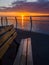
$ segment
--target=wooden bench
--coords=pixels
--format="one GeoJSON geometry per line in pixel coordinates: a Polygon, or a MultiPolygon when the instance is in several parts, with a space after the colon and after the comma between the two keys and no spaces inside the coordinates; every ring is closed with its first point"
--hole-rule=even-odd
{"type": "Polygon", "coordinates": [[[5,33],[12,29],[14,26],[12,25],[8,26],[10,25],[6,26],[3,26],[0,30],[0,36],[5,33]]]}
{"type": "MultiPolygon", "coordinates": [[[[0,65],[2,65],[3,61],[2,63],[3,59],[3,58],[9,48],[12,44],[13,40],[15,39],[17,35],[16,31],[12,25],[11,26],[3,27],[5,28],[1,30],[3,31],[0,32],[1,37],[0,38],[0,65]],[[5,34],[4,35],[4,33],[5,33],[5,34]],[[3,34],[3,35],[2,36],[2,34],[3,34]]],[[[5,64],[4,63],[4,65],[5,65],[5,64]]]]}
{"type": "Polygon", "coordinates": [[[33,65],[32,52],[31,39],[29,38],[27,39],[23,39],[21,42],[17,55],[15,61],[13,65],[33,65]]]}

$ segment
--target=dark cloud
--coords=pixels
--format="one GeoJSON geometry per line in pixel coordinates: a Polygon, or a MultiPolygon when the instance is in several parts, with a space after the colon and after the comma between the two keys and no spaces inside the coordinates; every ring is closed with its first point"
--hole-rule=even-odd
{"type": "Polygon", "coordinates": [[[34,12],[44,12],[49,13],[49,2],[43,3],[34,3],[28,2],[30,3],[19,2],[15,2],[11,4],[14,5],[14,6],[10,8],[11,7],[9,7],[3,10],[6,11],[21,11],[34,12]]]}

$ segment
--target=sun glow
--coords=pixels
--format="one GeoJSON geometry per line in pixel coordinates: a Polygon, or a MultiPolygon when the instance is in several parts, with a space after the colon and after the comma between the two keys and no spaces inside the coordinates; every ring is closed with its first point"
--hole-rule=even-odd
{"type": "Polygon", "coordinates": [[[20,16],[24,15],[25,16],[49,16],[49,13],[41,13],[29,12],[0,12],[0,16],[20,16]]]}

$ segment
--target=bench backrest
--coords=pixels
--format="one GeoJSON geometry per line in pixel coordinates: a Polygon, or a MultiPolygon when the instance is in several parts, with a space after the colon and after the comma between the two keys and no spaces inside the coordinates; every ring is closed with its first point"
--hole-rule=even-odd
{"type": "Polygon", "coordinates": [[[12,29],[14,26],[12,25],[8,26],[10,25],[6,26],[2,26],[4,27],[0,28],[0,36],[12,29]]]}
{"type": "Polygon", "coordinates": [[[1,34],[0,39],[0,59],[2,59],[2,58],[6,52],[8,48],[9,48],[13,41],[16,37],[17,34],[16,31],[12,25],[7,27],[6,26],[3,30],[2,28],[2,34],[0,31],[0,36],[1,34]]]}

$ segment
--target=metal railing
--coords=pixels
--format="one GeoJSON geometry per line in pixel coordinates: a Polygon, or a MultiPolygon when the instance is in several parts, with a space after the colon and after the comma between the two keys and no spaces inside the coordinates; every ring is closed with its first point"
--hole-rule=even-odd
{"type": "MultiPolygon", "coordinates": [[[[4,26],[4,23],[5,23],[5,26],[7,26],[8,25],[8,20],[14,20],[14,22],[16,23],[15,25],[16,25],[16,29],[18,25],[18,17],[21,17],[22,18],[22,16],[0,16],[0,23],[1,23],[1,26],[4,26]],[[8,19],[8,17],[10,18],[8,19]],[[14,17],[12,18],[12,17],[14,17]],[[14,19],[13,19],[14,18],[14,19]]],[[[49,16],[23,16],[26,17],[26,18],[29,17],[30,31],[32,30],[32,25],[34,24],[32,22],[33,21],[33,17],[48,17],[49,18],[49,16]]]]}

